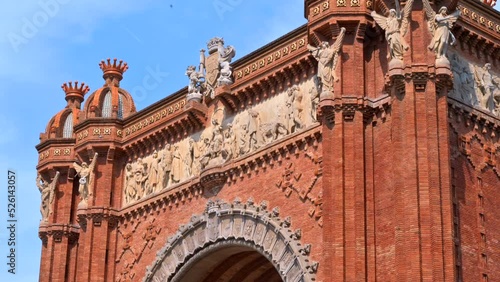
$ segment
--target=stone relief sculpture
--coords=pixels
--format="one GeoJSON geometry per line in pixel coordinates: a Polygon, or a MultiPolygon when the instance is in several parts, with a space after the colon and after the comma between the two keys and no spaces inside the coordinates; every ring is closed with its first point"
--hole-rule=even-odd
{"type": "Polygon", "coordinates": [[[492,72],[491,64],[487,63],[483,66],[478,65],[465,61],[457,53],[453,53],[450,55],[451,61],[451,67],[454,74],[454,85],[453,90],[449,92],[449,95],[470,105],[492,113],[495,115],[500,117],[500,77],[492,72]]]}
{"type": "Polygon", "coordinates": [[[391,59],[390,65],[398,61],[403,61],[403,52],[409,49],[409,47],[404,38],[408,30],[410,20],[409,19],[413,3],[413,0],[407,1],[402,13],[400,7],[398,0],[395,0],[396,9],[390,9],[389,14],[387,17],[378,14],[374,11],[372,11],[371,15],[379,26],[385,31],[385,36],[388,43],[389,51],[388,57],[391,59]]]}
{"type": "Polygon", "coordinates": [[[135,166],[131,165],[130,163],[126,165],[126,171],[125,200],[127,204],[133,201],[138,200],[145,195],[145,191],[144,186],[146,181],[148,177],[144,170],[144,166],[141,159],[139,159],[135,166]]]}
{"type": "Polygon", "coordinates": [[[479,105],[478,99],[475,94],[474,84],[474,80],[473,71],[469,65],[469,64],[463,61],[458,54],[451,54],[451,68],[454,74],[453,78],[454,88],[450,93],[454,97],[463,101],[471,105],[479,105]]]}
{"type": "Polygon", "coordinates": [[[148,181],[146,186],[147,194],[150,194],[154,192],[157,192],[158,187],[161,187],[160,182],[160,163],[161,159],[158,155],[158,152],[155,150],[153,153],[153,157],[148,166],[148,181]]]}
{"type": "Polygon", "coordinates": [[[238,156],[236,150],[236,146],[237,142],[236,141],[236,137],[234,132],[232,129],[232,125],[233,124],[229,123],[225,132],[224,133],[224,145],[222,151],[222,156],[224,161],[227,161],[233,158],[239,157],[238,156]]]}
{"type": "Polygon", "coordinates": [[[287,131],[291,133],[303,128],[304,124],[304,118],[303,113],[304,115],[303,96],[302,92],[300,89],[297,85],[293,85],[288,91],[288,97],[291,97],[293,103],[292,106],[292,112],[288,119],[289,120],[291,121],[291,128],[287,131]]]}
{"type": "Polygon", "coordinates": [[[162,159],[161,166],[163,170],[161,181],[162,185],[162,188],[168,186],[170,182],[171,174],[172,167],[173,157],[171,150],[171,145],[167,143],[165,146],[163,153],[162,159]]]}
{"type": "Polygon", "coordinates": [[[335,74],[335,69],[337,64],[339,52],[340,52],[345,34],[346,29],[342,26],[340,33],[337,38],[335,42],[331,47],[328,42],[324,41],[317,48],[310,45],[306,46],[313,56],[318,62],[318,67],[317,76],[318,74],[321,95],[327,97],[332,95],[334,89],[333,84],[338,81],[338,79],[335,74]]]}
{"type": "Polygon", "coordinates": [[[127,164],[124,169],[124,204],[130,204],[143,198],[158,193],[193,177],[198,177],[203,170],[220,165],[255,151],[289,134],[298,133],[311,125],[315,123],[315,113],[319,98],[318,91],[304,91],[304,89],[317,89],[313,78],[293,86],[246,110],[227,116],[224,107],[216,109],[209,120],[210,126],[172,144],[166,143],[163,148],[127,164]]]}
{"type": "Polygon", "coordinates": [[[496,113],[499,106],[498,107],[500,100],[499,85],[495,83],[494,78],[491,72],[491,63],[487,63],[482,67],[476,67],[474,73],[476,82],[478,86],[479,90],[479,99],[481,107],[486,110],[491,111],[496,113]]]}
{"type": "Polygon", "coordinates": [[[77,173],[80,178],[79,183],[79,191],[81,199],[80,204],[86,205],[89,197],[93,195],[93,187],[94,169],[97,161],[98,153],[95,153],[90,165],[85,162],[82,163],[81,166],[76,163],[76,161],[73,165],[77,173]]]}
{"type": "Polygon", "coordinates": [[[317,110],[319,103],[319,93],[316,86],[312,86],[309,90],[310,99],[311,103],[311,112],[310,110],[311,117],[313,121],[317,121],[317,110]]]}
{"type": "Polygon", "coordinates": [[[175,144],[174,149],[174,150],[172,154],[172,162],[171,181],[173,183],[179,183],[181,178],[182,168],[183,160],[182,162],[181,154],[179,150],[179,146],[175,144]]]}
{"type": "Polygon", "coordinates": [[[42,221],[47,222],[50,214],[52,214],[52,207],[55,194],[55,187],[58,181],[59,176],[60,174],[58,170],[53,179],[50,183],[46,181],[42,178],[40,174],[38,174],[36,182],[38,188],[41,194],[41,201],[40,210],[42,217],[42,221]]]}
{"type": "Polygon", "coordinates": [[[456,21],[460,15],[460,10],[457,10],[453,13],[449,15],[447,14],[448,12],[447,8],[443,6],[439,10],[437,14],[433,10],[428,0],[423,0],[424,7],[426,14],[428,22],[428,26],[430,31],[433,36],[428,48],[436,54],[436,61],[443,62],[441,63],[450,64],[446,56],[447,50],[449,45],[454,45],[456,41],[455,37],[451,32],[451,28],[456,21]]]}
{"type": "Polygon", "coordinates": [[[250,114],[250,118],[248,122],[248,127],[247,125],[249,139],[248,144],[249,146],[248,151],[256,150],[260,147],[259,140],[261,140],[260,135],[260,122],[259,113],[256,111],[251,109],[247,112],[250,114]]]}

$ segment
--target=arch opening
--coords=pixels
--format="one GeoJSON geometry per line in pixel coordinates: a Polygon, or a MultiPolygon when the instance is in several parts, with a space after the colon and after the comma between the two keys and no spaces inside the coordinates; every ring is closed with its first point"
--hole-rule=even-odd
{"type": "Polygon", "coordinates": [[[259,206],[255,206],[252,198],[244,205],[237,199],[231,204],[222,201],[208,202],[205,213],[198,215],[193,215],[189,223],[180,226],[178,231],[168,239],[166,245],[158,251],[156,260],[147,270],[143,282],[182,281],[315,281],[318,263],[310,260],[311,244],[302,245],[300,241],[301,233],[300,228],[292,232],[290,216],[283,220],[279,216],[279,208],[275,207],[271,211],[267,210],[267,202],[263,201],[259,206]]]}
{"type": "Polygon", "coordinates": [[[279,282],[283,281],[280,274],[271,261],[267,257],[257,250],[249,246],[242,242],[232,240],[229,242],[219,242],[206,248],[192,257],[177,273],[171,281],[180,282],[197,281],[204,282],[212,281],[229,282],[260,281],[279,282]]]}

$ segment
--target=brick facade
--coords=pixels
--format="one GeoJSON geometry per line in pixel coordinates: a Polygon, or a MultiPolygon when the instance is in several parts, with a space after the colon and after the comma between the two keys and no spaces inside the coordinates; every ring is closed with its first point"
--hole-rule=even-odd
{"type": "MultiPolygon", "coordinates": [[[[433,53],[427,47],[431,39],[421,1],[414,3],[409,31],[405,38],[411,47],[404,54],[404,68],[388,68],[387,47],[383,32],[369,15],[372,10],[382,13],[393,3],[365,1],[306,0],[304,10],[308,23],[232,64],[234,84],[216,88],[214,98],[198,102],[187,99],[188,89],[183,89],[137,113],[131,95],[119,85],[128,66],[115,60],[100,63],[106,83],[87,98],[85,110],[79,111],[88,88],[77,84],[63,87],[69,105],[52,119],[40,139],[38,172],[48,183],[59,171],[52,211],[40,224],[39,235],[43,242],[39,281],[155,281],[169,278],[182,279],[193,265],[203,266],[205,256],[221,263],[207,272],[205,279],[274,279],[331,281],[500,281],[500,189],[500,118],[448,96],[455,82],[451,68],[437,64],[433,53]],[[126,198],[127,164],[150,158],[155,151],[165,150],[166,144],[187,144],[190,136],[203,136],[220,114],[235,123],[250,110],[280,101],[293,86],[299,86],[305,94],[313,83],[318,63],[307,50],[307,43],[316,46],[323,40],[332,42],[342,34],[345,27],[345,36],[335,72],[338,79],[331,94],[321,97],[307,124],[271,141],[218,165],[206,165],[198,174],[184,173],[188,176],[166,188],[131,202],[126,198]],[[83,200],[80,168],[84,161],[92,167],[95,155],[93,178],[86,178],[90,196],[83,200]],[[72,138],[63,138],[65,120],[71,111],[73,120],[72,138]]],[[[468,62],[491,63],[495,73],[499,72],[500,14],[480,2],[465,1],[458,6],[463,13],[453,29],[459,43],[452,51],[468,62]]],[[[281,134],[277,122],[269,134],[281,134]]],[[[445,3],[451,8],[458,7],[456,2],[445,3]]]]}

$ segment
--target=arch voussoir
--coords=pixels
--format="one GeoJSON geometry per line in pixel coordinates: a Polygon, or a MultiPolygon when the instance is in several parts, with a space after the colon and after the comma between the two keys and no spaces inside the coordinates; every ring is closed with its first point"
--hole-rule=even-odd
{"type": "Polygon", "coordinates": [[[311,261],[309,257],[311,245],[301,245],[301,229],[292,230],[290,216],[283,219],[279,217],[279,208],[267,210],[267,202],[263,201],[260,205],[255,205],[251,198],[244,204],[237,198],[232,204],[220,200],[208,202],[204,213],[200,215],[193,215],[189,223],[180,226],[177,232],[167,240],[166,244],[157,254],[155,262],[147,268],[147,272],[143,280],[144,282],[176,281],[198,260],[219,249],[234,246],[246,247],[255,250],[267,258],[277,270],[283,281],[314,281],[319,263],[311,261]]]}

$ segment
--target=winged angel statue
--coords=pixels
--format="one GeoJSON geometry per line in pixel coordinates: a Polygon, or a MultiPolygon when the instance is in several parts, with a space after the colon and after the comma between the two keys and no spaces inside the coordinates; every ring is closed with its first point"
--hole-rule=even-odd
{"type": "Polygon", "coordinates": [[[314,47],[308,44],[307,48],[318,62],[318,70],[317,74],[319,83],[319,88],[321,89],[321,93],[329,93],[333,92],[333,83],[339,81],[335,74],[335,70],[338,59],[338,55],[342,46],[346,30],[343,26],[334,44],[331,47],[327,41],[323,41],[318,47],[314,47]]]}
{"type": "Polygon", "coordinates": [[[79,184],[79,192],[82,199],[81,203],[87,203],[88,198],[92,193],[92,186],[94,175],[94,167],[95,167],[98,155],[96,152],[90,166],[85,162],[82,163],[81,166],[76,163],[76,161],[73,165],[77,173],[80,177],[79,184]]]}
{"type": "Polygon", "coordinates": [[[410,48],[404,39],[404,37],[408,30],[410,20],[409,19],[410,14],[414,0],[408,0],[402,12],[400,6],[398,0],[395,0],[396,9],[390,9],[388,17],[377,14],[374,10],[371,15],[379,26],[384,30],[389,49],[389,57],[393,60],[403,60],[403,53],[410,48]]]}
{"type": "Polygon", "coordinates": [[[460,15],[460,10],[456,10],[453,14],[448,15],[448,10],[444,6],[439,9],[437,15],[432,8],[428,0],[423,0],[424,7],[428,21],[428,26],[430,31],[433,36],[431,42],[428,47],[430,51],[434,51],[436,55],[436,60],[443,58],[447,60],[446,56],[448,45],[454,45],[456,40],[454,36],[450,31],[453,25],[457,20],[460,15]]]}

